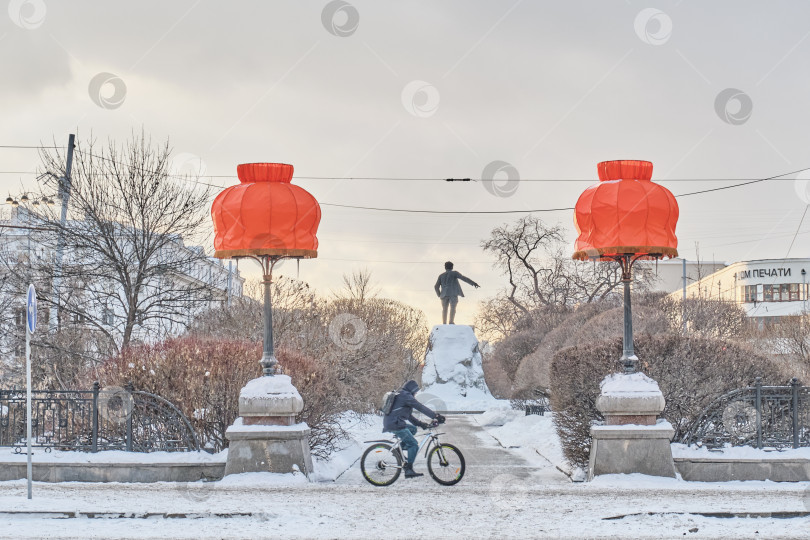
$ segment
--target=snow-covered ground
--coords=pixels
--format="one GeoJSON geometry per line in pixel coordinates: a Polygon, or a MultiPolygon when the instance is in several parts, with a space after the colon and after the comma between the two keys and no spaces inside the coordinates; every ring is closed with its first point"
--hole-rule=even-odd
{"type": "MultiPolygon", "coordinates": [[[[810,488],[807,483],[745,482],[695,483],[636,475],[601,476],[589,483],[571,483],[553,428],[551,416],[528,416],[502,407],[482,415],[456,415],[449,417],[441,440],[459,445],[467,461],[467,474],[457,486],[442,487],[427,476],[412,480],[401,479],[388,488],[375,488],[363,480],[356,461],[365,446],[362,441],[387,437],[380,432],[381,417],[346,414],[343,420],[352,437],[347,447],[328,462],[315,460],[316,471],[309,481],[301,474],[285,475],[258,473],[230,476],[219,482],[137,484],[35,483],[33,500],[27,501],[25,481],[0,482],[0,538],[201,538],[584,538],[807,538],[810,525],[810,488]]],[[[426,472],[421,455],[415,469],[426,472]]]]}
{"type": "MultiPolygon", "coordinates": [[[[440,439],[458,446],[466,460],[466,474],[456,486],[442,487],[430,478],[400,479],[390,487],[373,487],[362,478],[358,461],[369,440],[391,438],[381,432],[381,416],[345,413],[340,422],[350,435],[345,447],[327,460],[314,460],[315,470],[308,480],[303,474],[255,473],[229,476],[219,482],[135,484],[105,483],[35,483],[33,500],[26,500],[26,481],[0,482],[0,538],[74,538],[78,539],[147,538],[197,539],[244,538],[770,538],[810,538],[810,483],[737,482],[705,483],[636,475],[600,475],[592,482],[572,482],[585,476],[565,463],[551,416],[528,416],[491,397],[485,387],[477,387],[478,361],[471,331],[450,329],[436,342],[452,354],[433,356],[434,375],[427,391],[417,395],[434,408],[451,404],[455,410],[486,409],[482,415],[449,415],[440,439]]],[[[38,454],[37,460],[116,460],[124,456],[38,454]]],[[[705,450],[675,446],[675,455],[718,456],[705,450]]],[[[224,460],[226,453],[215,455],[184,455],[189,460],[224,460]]],[[[752,450],[730,449],[728,455],[753,457],[752,450]]],[[[170,461],[179,456],[148,454],[147,459],[170,461]]],[[[423,453],[414,465],[417,472],[426,472],[423,453]]]]}
{"type": "Polygon", "coordinates": [[[504,447],[513,450],[529,462],[538,465],[547,462],[569,477],[574,481],[584,481],[586,474],[580,469],[571,467],[565,459],[553,423],[553,418],[551,412],[544,415],[527,415],[522,411],[518,411],[503,407],[488,411],[482,415],[473,417],[474,421],[484,428],[484,434],[495,439],[504,447]]]}
{"type": "Polygon", "coordinates": [[[810,459],[810,447],[778,449],[770,448],[759,449],[748,446],[741,446],[735,447],[727,446],[717,449],[709,449],[705,447],[691,446],[676,443],[671,445],[674,458],[696,458],[719,459],[750,460],[774,460],[797,459],[810,459]]]}
{"type": "MultiPolygon", "coordinates": [[[[32,462],[39,463],[141,463],[146,459],[151,463],[224,463],[227,459],[227,449],[215,454],[204,452],[153,452],[148,454],[122,451],[106,451],[95,453],[84,452],[52,451],[48,452],[41,448],[32,448],[32,462]]],[[[19,453],[14,453],[13,448],[3,447],[0,451],[0,462],[27,462],[27,456],[25,448],[19,453]]]]}

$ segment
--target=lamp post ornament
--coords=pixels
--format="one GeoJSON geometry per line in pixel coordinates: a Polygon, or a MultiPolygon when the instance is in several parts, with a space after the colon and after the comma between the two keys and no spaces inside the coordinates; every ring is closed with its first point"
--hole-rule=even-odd
{"type": "Polygon", "coordinates": [[[264,328],[263,353],[260,362],[263,376],[249,381],[239,393],[239,417],[226,431],[230,447],[224,475],[261,471],[285,473],[297,470],[307,474],[313,469],[309,441],[310,429],[305,423],[296,421],[297,415],[303,410],[304,402],[289,376],[283,374],[274,352],[272,310],[272,270],[277,262],[285,258],[304,259],[317,257],[318,240],[316,235],[321,216],[320,206],[315,198],[301,187],[292,184],[293,165],[279,163],[251,163],[237,166],[240,184],[226,188],[214,200],[211,210],[215,234],[214,245],[216,258],[250,258],[259,262],[263,271],[264,302],[263,317],[264,328]]]}
{"type": "Polygon", "coordinates": [[[586,189],[576,203],[574,221],[579,235],[576,241],[573,258],[579,260],[610,261],[618,262],[622,272],[624,316],[623,351],[620,359],[625,373],[637,372],[638,357],[634,354],[631,297],[632,268],[636,261],[677,257],[677,241],[675,230],[679,214],[677,202],[669,190],[651,181],[653,166],[652,162],[635,160],[602,161],[597,167],[600,182],[586,189]]]}
{"type": "Polygon", "coordinates": [[[675,198],[666,188],[651,182],[653,164],[647,161],[622,160],[598,163],[599,183],[586,189],[576,203],[574,220],[578,233],[573,259],[618,262],[621,268],[624,299],[623,351],[620,360],[624,372],[608,374],[600,384],[600,393],[594,404],[604,419],[604,424],[591,426],[590,432],[592,439],[588,475],[589,479],[601,474],[639,473],[657,476],[676,477],[670,442],[675,431],[669,422],[656,418],[665,409],[665,400],[657,382],[638,371],[638,358],[634,354],[631,299],[632,267],[636,261],[677,257],[677,240],[675,232],[679,211],[675,198]]]}
{"type": "Polygon", "coordinates": [[[261,265],[263,272],[264,306],[264,334],[263,355],[260,361],[265,376],[272,376],[281,369],[275,356],[272,325],[272,270],[276,263],[285,258],[305,259],[317,257],[318,240],[316,235],[321,216],[320,206],[315,198],[301,187],[291,184],[293,165],[278,163],[253,163],[238,165],[237,171],[241,184],[224,189],[216,198],[211,209],[215,232],[215,258],[251,258],[261,265]]]}

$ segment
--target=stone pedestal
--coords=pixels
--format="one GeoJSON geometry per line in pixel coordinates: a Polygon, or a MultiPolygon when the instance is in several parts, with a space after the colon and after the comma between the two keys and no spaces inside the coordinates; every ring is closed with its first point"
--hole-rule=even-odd
{"type": "Polygon", "coordinates": [[[295,423],[295,417],[303,408],[303,400],[287,375],[274,375],[251,380],[240,392],[239,403],[239,418],[226,430],[226,437],[230,441],[225,475],[249,472],[265,472],[288,473],[297,469],[307,475],[313,470],[309,444],[310,430],[306,423],[295,423]]]}
{"type": "Polygon", "coordinates": [[[675,471],[670,444],[674,431],[669,422],[657,419],[658,414],[664,409],[665,401],[657,383],[642,373],[609,375],[601,382],[601,392],[596,402],[596,407],[605,417],[605,425],[591,427],[592,438],[589,469],[589,479],[601,474],[639,473],[656,476],[675,477],[675,471]]]}

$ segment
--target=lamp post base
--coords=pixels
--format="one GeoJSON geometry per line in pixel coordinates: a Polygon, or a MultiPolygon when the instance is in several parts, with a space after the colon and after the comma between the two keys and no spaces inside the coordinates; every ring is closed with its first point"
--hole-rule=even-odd
{"type": "Polygon", "coordinates": [[[623,355],[620,359],[620,361],[623,367],[624,374],[632,374],[638,371],[637,367],[639,361],[638,357],[633,354],[632,356],[623,355]]]}
{"type": "Polygon", "coordinates": [[[670,423],[656,418],[664,409],[665,401],[657,383],[642,373],[608,375],[601,383],[601,392],[596,401],[596,407],[604,416],[606,425],[591,427],[591,445],[588,478],[603,474],[620,474],[639,473],[656,476],[675,477],[675,470],[670,444],[674,431],[670,423]]]}
{"type": "Polygon", "coordinates": [[[273,353],[269,354],[265,353],[259,362],[262,367],[262,372],[264,376],[272,376],[282,373],[281,367],[278,363],[278,361],[273,353]]]}
{"type": "Polygon", "coordinates": [[[303,408],[303,400],[297,390],[292,384],[289,376],[279,375],[272,377],[262,377],[249,381],[239,394],[239,418],[226,430],[226,436],[230,443],[225,471],[225,475],[249,472],[264,472],[287,473],[299,471],[309,476],[313,469],[309,442],[310,430],[306,423],[295,423],[295,417],[303,408]]]}

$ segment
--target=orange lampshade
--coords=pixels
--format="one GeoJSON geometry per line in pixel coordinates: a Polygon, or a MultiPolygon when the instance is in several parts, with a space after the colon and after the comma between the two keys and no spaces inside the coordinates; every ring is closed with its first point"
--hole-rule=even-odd
{"type": "Polygon", "coordinates": [[[250,255],[260,256],[264,255],[309,258],[317,257],[318,241],[316,235],[321,216],[320,206],[315,198],[303,188],[291,184],[293,165],[278,163],[253,163],[238,165],[237,172],[241,184],[226,188],[214,200],[211,210],[215,234],[214,245],[216,258],[225,258],[250,255]]]}
{"type": "Polygon", "coordinates": [[[677,240],[675,230],[679,214],[678,204],[669,190],[651,181],[653,166],[652,162],[635,160],[604,161],[597,165],[600,182],[586,189],[576,203],[574,221],[579,235],[576,241],[573,259],[606,259],[623,254],[644,255],[648,258],[677,257],[677,240]]]}

